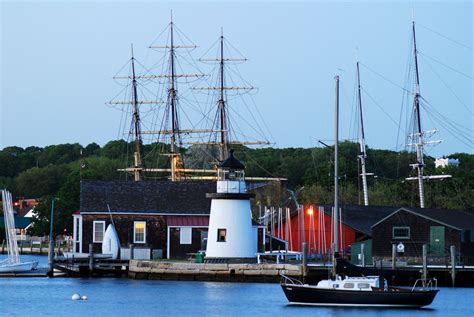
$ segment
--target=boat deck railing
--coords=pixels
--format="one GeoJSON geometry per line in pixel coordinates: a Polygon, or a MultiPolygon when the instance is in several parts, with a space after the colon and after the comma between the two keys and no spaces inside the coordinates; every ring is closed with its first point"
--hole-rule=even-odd
{"type": "Polygon", "coordinates": [[[417,286],[422,289],[427,290],[437,290],[437,279],[435,278],[425,279],[421,278],[416,280],[414,286],[412,287],[412,291],[416,290],[417,286]],[[421,284],[419,287],[418,284],[421,284]]]}
{"type": "Polygon", "coordinates": [[[281,278],[281,284],[284,284],[289,285],[287,284],[294,285],[303,285],[303,283],[299,280],[298,279],[289,277],[283,274],[280,274],[281,278]]]}

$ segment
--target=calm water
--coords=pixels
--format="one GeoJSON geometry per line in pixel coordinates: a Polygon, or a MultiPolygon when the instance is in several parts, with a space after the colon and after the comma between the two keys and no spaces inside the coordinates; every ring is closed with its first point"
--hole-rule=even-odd
{"type": "Polygon", "coordinates": [[[442,288],[435,301],[429,308],[420,310],[330,308],[289,306],[278,284],[227,283],[197,282],[152,281],[107,278],[99,279],[55,278],[0,278],[0,316],[175,316],[339,316],[448,316],[465,317],[474,316],[474,288],[442,288]],[[88,296],[89,301],[72,301],[71,296],[76,292],[88,296]]]}

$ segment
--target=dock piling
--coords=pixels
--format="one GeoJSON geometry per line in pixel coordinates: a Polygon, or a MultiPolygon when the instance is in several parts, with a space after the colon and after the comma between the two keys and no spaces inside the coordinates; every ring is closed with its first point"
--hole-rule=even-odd
{"type": "Polygon", "coordinates": [[[455,246],[453,245],[450,246],[451,264],[451,274],[452,284],[453,288],[455,286],[456,268],[456,257],[455,246]]]}
{"type": "Polygon", "coordinates": [[[361,263],[362,267],[365,267],[365,245],[363,242],[361,245],[361,263]]]}
{"type": "Polygon", "coordinates": [[[303,242],[302,245],[303,258],[302,259],[302,265],[303,283],[307,282],[306,281],[307,273],[307,243],[305,242],[303,242]]]}
{"type": "Polygon", "coordinates": [[[422,249],[423,267],[423,271],[422,276],[423,282],[423,286],[425,286],[426,281],[428,273],[427,270],[427,245],[425,244],[424,243],[422,249]]]}
{"type": "Polygon", "coordinates": [[[130,244],[130,260],[133,260],[134,258],[134,244],[130,244]]]}
{"type": "Polygon", "coordinates": [[[6,253],[5,252],[5,239],[3,239],[2,244],[2,254],[6,253]]]}
{"type": "Polygon", "coordinates": [[[397,246],[396,244],[392,244],[392,270],[395,270],[396,266],[396,260],[397,246]]]}
{"type": "Polygon", "coordinates": [[[94,260],[93,245],[91,242],[89,245],[89,274],[92,275],[94,266],[94,260]]]}
{"type": "Polygon", "coordinates": [[[54,275],[54,243],[53,239],[50,239],[49,243],[48,262],[48,275],[49,277],[53,277],[54,275]]]}

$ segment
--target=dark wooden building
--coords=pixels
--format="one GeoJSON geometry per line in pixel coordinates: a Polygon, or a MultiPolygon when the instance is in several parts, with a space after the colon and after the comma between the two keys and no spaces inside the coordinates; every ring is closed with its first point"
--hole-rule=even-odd
{"type": "Polygon", "coordinates": [[[80,200],[80,210],[73,215],[74,226],[73,235],[75,252],[89,252],[89,244],[93,244],[94,252],[101,252],[102,240],[106,228],[113,221],[120,240],[121,248],[128,248],[133,243],[136,252],[141,250],[151,258],[184,258],[190,253],[195,253],[206,248],[211,199],[206,198],[206,193],[212,193],[216,191],[216,181],[183,181],[179,182],[159,181],[124,182],[120,181],[81,181],[80,200]]]}
{"type": "Polygon", "coordinates": [[[457,255],[460,262],[464,264],[470,264],[474,263],[474,213],[466,211],[412,208],[399,208],[376,223],[372,227],[372,231],[373,247],[372,251],[375,259],[382,259],[392,257],[392,244],[399,246],[397,256],[405,259],[409,262],[420,262],[422,255],[422,247],[424,243],[428,246],[428,257],[433,262],[444,263],[450,252],[450,246],[455,246],[457,255]]]}

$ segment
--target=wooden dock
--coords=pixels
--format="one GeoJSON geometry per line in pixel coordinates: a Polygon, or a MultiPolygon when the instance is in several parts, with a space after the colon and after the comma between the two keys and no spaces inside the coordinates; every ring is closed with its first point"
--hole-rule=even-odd
{"type": "Polygon", "coordinates": [[[126,276],[128,272],[129,262],[128,260],[115,260],[110,258],[110,256],[105,256],[101,254],[75,254],[77,256],[56,258],[54,262],[54,268],[61,271],[68,276],[76,277],[91,276],[108,276],[119,277],[126,276]]]}

